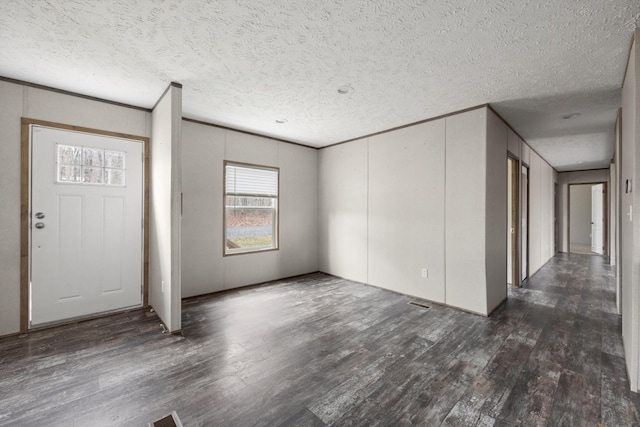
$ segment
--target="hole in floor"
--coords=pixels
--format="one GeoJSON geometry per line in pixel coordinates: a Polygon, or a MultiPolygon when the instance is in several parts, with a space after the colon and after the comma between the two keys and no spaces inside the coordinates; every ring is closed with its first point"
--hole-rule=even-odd
{"type": "Polygon", "coordinates": [[[154,422],[149,423],[149,427],[183,427],[183,426],[177,415],[177,414],[174,410],[172,413],[154,422]]]}
{"type": "Polygon", "coordinates": [[[419,302],[413,301],[411,301],[407,304],[411,305],[426,309],[428,309],[431,307],[427,305],[419,302]]]}

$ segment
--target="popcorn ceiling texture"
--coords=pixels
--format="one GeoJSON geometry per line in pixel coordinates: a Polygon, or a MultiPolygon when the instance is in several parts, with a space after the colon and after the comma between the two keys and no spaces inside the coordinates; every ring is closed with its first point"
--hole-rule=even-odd
{"type": "MultiPolygon", "coordinates": [[[[0,75],[144,107],[152,107],[170,81],[183,83],[183,116],[269,135],[313,146],[327,145],[489,102],[536,148],[536,140],[545,141],[541,153],[554,165],[553,153],[561,144],[581,142],[584,149],[604,147],[611,158],[614,123],[630,38],[640,15],[639,0],[582,0],[578,1],[536,0],[446,0],[429,2],[410,0],[361,1],[351,0],[259,0],[213,1],[111,0],[23,1],[3,0],[0,18],[0,75]],[[349,84],[354,90],[345,96],[337,93],[338,87],[349,84]],[[565,121],[560,116],[581,111],[581,117],[565,121]],[[286,124],[274,123],[279,118],[288,119],[286,124]]],[[[598,159],[606,168],[609,158],[598,159]]]]}

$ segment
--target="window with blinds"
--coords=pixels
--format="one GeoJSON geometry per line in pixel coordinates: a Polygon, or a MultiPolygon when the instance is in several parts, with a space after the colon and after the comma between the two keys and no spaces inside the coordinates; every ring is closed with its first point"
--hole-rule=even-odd
{"type": "Polygon", "coordinates": [[[279,169],[270,167],[229,162],[225,162],[225,181],[224,254],[228,255],[278,249],[278,205],[279,169]]]}

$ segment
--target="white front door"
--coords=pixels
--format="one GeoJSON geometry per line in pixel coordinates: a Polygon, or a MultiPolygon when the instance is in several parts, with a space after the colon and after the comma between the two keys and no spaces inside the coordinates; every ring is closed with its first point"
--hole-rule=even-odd
{"type": "Polygon", "coordinates": [[[30,291],[30,327],[37,326],[142,305],[143,279],[143,143],[139,141],[31,125],[31,182],[30,291]]]}
{"type": "Polygon", "coordinates": [[[592,209],[591,216],[591,251],[602,255],[604,253],[603,242],[604,241],[603,236],[603,184],[598,184],[591,187],[592,196],[591,197],[591,205],[592,209]]]}

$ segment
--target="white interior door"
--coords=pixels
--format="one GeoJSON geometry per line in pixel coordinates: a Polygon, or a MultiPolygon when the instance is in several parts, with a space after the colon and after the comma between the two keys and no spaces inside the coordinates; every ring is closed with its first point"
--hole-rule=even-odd
{"type": "Polygon", "coordinates": [[[38,126],[31,126],[31,190],[30,283],[30,327],[142,305],[143,285],[143,144],[139,141],[38,126]]]}
{"type": "Polygon", "coordinates": [[[603,184],[600,184],[591,186],[591,251],[600,254],[604,254],[603,241],[603,229],[604,231],[603,222],[603,184]]]}

